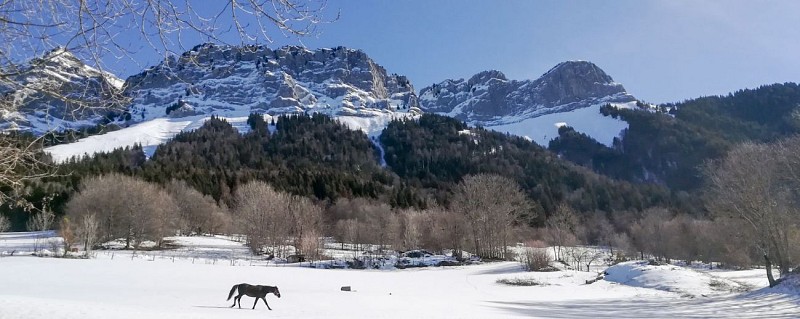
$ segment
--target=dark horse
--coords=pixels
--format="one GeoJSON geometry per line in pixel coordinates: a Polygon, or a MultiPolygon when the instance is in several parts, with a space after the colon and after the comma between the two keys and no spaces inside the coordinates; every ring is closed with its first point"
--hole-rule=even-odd
{"type": "Polygon", "coordinates": [[[243,284],[234,285],[230,291],[227,301],[228,299],[229,301],[238,287],[238,295],[234,299],[233,308],[239,301],[239,308],[241,308],[241,297],[245,295],[256,298],[252,309],[254,309],[259,299],[262,299],[267,306],[269,310],[273,310],[269,306],[265,298],[268,293],[272,293],[279,298],[281,297],[278,287],[271,286],[253,285],[242,283],[243,284]]]}

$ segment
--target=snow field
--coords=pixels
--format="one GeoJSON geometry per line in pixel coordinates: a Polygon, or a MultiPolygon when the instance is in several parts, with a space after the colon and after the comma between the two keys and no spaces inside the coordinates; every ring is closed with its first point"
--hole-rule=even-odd
{"type": "MultiPolygon", "coordinates": [[[[677,318],[794,318],[800,308],[800,299],[794,290],[764,289],[763,270],[734,271],[722,270],[702,271],[694,268],[674,266],[650,266],[643,262],[628,262],[609,268],[609,278],[589,285],[584,282],[595,277],[597,273],[567,270],[541,273],[524,273],[517,262],[504,262],[468,266],[421,268],[398,270],[331,270],[292,266],[280,266],[246,262],[248,252],[239,243],[222,236],[174,237],[181,247],[173,251],[140,252],[135,257],[131,251],[97,251],[94,259],[69,259],[20,256],[0,258],[0,318],[231,318],[355,318],[532,318],[677,318]],[[254,298],[243,297],[242,309],[228,307],[233,302],[224,300],[232,286],[242,282],[280,286],[282,298],[267,296],[272,312],[261,303],[251,310],[254,298]],[[687,296],[686,291],[705,289],[712,277],[719,280],[751,283],[756,291],[738,294],[715,290],[706,295],[687,296]],[[534,279],[544,285],[525,287],[497,284],[498,279],[534,279]],[[340,292],[340,286],[352,286],[353,292],[340,292]],[[235,258],[233,263],[223,258],[229,252],[235,258]],[[174,260],[168,257],[171,252],[179,257],[174,260]]],[[[33,235],[0,234],[0,252],[12,247],[25,247],[33,235]]]]}
{"type": "MultiPolygon", "coordinates": [[[[599,110],[605,103],[565,112],[547,114],[532,118],[524,119],[514,123],[491,126],[485,127],[488,129],[519,136],[529,139],[544,147],[548,146],[550,141],[558,136],[558,128],[565,125],[574,128],[577,132],[584,133],[607,146],[612,146],[613,139],[620,136],[621,131],[628,127],[628,123],[622,120],[602,115],[599,110]]],[[[620,108],[632,108],[635,102],[629,103],[611,103],[620,108]]]]}

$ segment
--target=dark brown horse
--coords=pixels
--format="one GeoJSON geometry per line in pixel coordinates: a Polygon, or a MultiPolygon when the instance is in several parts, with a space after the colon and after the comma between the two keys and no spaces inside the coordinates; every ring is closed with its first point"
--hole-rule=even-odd
{"type": "Polygon", "coordinates": [[[241,308],[241,297],[245,295],[256,298],[252,309],[254,309],[259,299],[262,299],[270,311],[272,310],[269,306],[265,298],[268,293],[272,293],[279,298],[281,297],[278,287],[271,286],[253,285],[242,283],[243,284],[234,285],[230,291],[229,295],[227,300],[230,300],[236,290],[238,289],[238,295],[234,299],[233,307],[239,302],[239,308],[241,308]]]}

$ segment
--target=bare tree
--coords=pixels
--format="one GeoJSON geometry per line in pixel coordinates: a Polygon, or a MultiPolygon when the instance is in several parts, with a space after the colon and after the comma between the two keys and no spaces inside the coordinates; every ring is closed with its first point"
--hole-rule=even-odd
{"type": "Polygon", "coordinates": [[[460,260],[462,259],[466,240],[469,233],[469,224],[464,214],[455,212],[450,210],[441,209],[431,208],[434,228],[432,232],[437,235],[435,239],[445,247],[453,250],[453,256],[460,260]]]}
{"type": "MultiPolygon", "coordinates": [[[[80,189],[66,205],[67,216],[74,220],[81,220],[84,225],[95,218],[85,218],[94,215],[99,226],[99,237],[103,240],[111,240],[121,238],[125,240],[126,248],[130,248],[132,244],[136,247],[146,240],[151,240],[160,245],[164,237],[177,231],[177,206],[168,193],[158,186],[135,178],[117,174],[112,174],[85,179],[80,189]]],[[[88,228],[84,240],[90,234],[88,228]]]]}
{"type": "MultiPolygon", "coordinates": [[[[246,0],[209,1],[197,0],[81,0],[5,0],[0,3],[0,91],[4,96],[0,101],[0,115],[15,117],[14,113],[33,99],[41,101],[58,101],[65,109],[62,115],[54,118],[76,117],[81,113],[97,110],[122,110],[130,102],[118,85],[109,81],[106,64],[119,64],[116,59],[126,59],[137,64],[142,63],[135,58],[145,49],[166,57],[174,57],[200,41],[228,44],[229,38],[241,44],[271,43],[275,36],[298,37],[318,35],[317,26],[337,19],[322,16],[327,4],[325,0],[278,0],[268,1],[246,0]],[[24,80],[50,63],[69,58],[73,55],[93,66],[86,69],[97,78],[82,85],[46,80],[29,81],[24,80]]],[[[41,149],[40,140],[25,142],[4,135],[0,137],[0,186],[19,191],[26,181],[53,174],[53,169],[38,153],[41,149]]],[[[0,204],[12,203],[29,208],[33,207],[13,192],[1,192],[0,204]]],[[[50,130],[63,129],[54,124],[50,130]]],[[[44,112],[49,115],[52,109],[48,108],[44,112]]]]}
{"type": "Polygon", "coordinates": [[[629,236],[625,233],[615,233],[612,237],[611,241],[613,246],[617,248],[614,258],[618,261],[626,260],[628,257],[636,254],[636,251],[634,249],[629,236]]]}
{"type": "Polygon", "coordinates": [[[157,186],[150,184],[145,194],[150,197],[150,203],[144,207],[145,211],[143,216],[148,222],[146,230],[141,233],[147,235],[140,237],[155,241],[157,247],[162,247],[164,242],[164,237],[173,236],[178,233],[180,226],[180,219],[178,215],[178,207],[176,202],[167,191],[157,186]]]}
{"type": "Polygon", "coordinates": [[[329,225],[334,225],[333,234],[344,244],[344,238],[350,238],[347,240],[357,240],[357,242],[349,242],[355,244],[361,244],[368,243],[377,244],[382,249],[396,238],[395,234],[391,233],[396,229],[387,226],[396,224],[396,214],[387,204],[364,198],[356,198],[352,199],[340,198],[328,210],[328,216],[330,216],[329,225]],[[356,223],[351,223],[339,224],[344,220],[354,220],[356,223]]]}
{"type": "Polygon", "coordinates": [[[0,215],[0,233],[9,231],[11,227],[11,223],[8,217],[0,215]]]}
{"type": "Polygon", "coordinates": [[[471,229],[471,240],[476,254],[484,258],[494,258],[505,259],[509,256],[507,249],[510,238],[511,229],[520,216],[532,214],[531,204],[517,183],[512,180],[498,175],[481,174],[467,177],[457,186],[450,208],[466,217],[471,229]]]}
{"type": "Polygon", "coordinates": [[[290,196],[288,208],[285,212],[288,217],[291,226],[290,233],[294,243],[293,244],[298,251],[298,253],[302,253],[311,256],[317,256],[320,245],[320,240],[319,236],[323,228],[323,222],[322,209],[313,203],[307,197],[294,196],[290,196]]]}
{"type": "Polygon", "coordinates": [[[643,218],[632,225],[631,226],[630,233],[634,240],[634,245],[643,253],[649,253],[659,259],[666,259],[668,263],[672,255],[669,240],[669,234],[671,233],[668,228],[671,227],[670,220],[672,219],[671,214],[666,208],[649,208],[642,213],[643,218]]]}
{"type": "Polygon", "coordinates": [[[611,240],[614,234],[614,227],[605,216],[602,212],[597,212],[584,219],[583,223],[584,229],[584,237],[582,241],[587,244],[605,246],[609,247],[611,255],[613,253],[614,247],[611,240]]]}
{"type": "Polygon", "coordinates": [[[81,216],[78,223],[73,223],[75,228],[74,232],[79,240],[83,243],[86,256],[88,257],[98,238],[98,234],[99,224],[95,214],[86,214],[81,216]]]}
{"type": "Polygon", "coordinates": [[[233,222],[231,214],[229,208],[224,203],[220,203],[220,205],[216,207],[212,213],[211,218],[204,223],[203,229],[206,229],[208,233],[215,234],[226,234],[231,232],[233,222]]]}
{"type": "MultiPolygon", "coordinates": [[[[337,238],[341,241],[342,245],[343,250],[345,242],[355,245],[363,243],[361,240],[359,223],[357,219],[344,219],[338,221],[335,226],[336,234],[337,238]]],[[[390,223],[389,227],[392,227],[390,223]]]]}
{"type": "Polygon", "coordinates": [[[53,212],[45,208],[32,216],[26,224],[27,231],[40,233],[35,234],[34,245],[34,251],[38,251],[40,246],[40,242],[43,238],[47,236],[40,232],[44,231],[52,229],[53,224],[55,220],[55,216],[53,212]]]}
{"type": "Polygon", "coordinates": [[[591,264],[597,261],[602,259],[605,255],[601,250],[595,248],[582,246],[572,246],[564,249],[564,255],[573,268],[577,270],[582,270],[585,265],[587,272],[591,270],[591,264]]]}
{"type": "MultiPolygon", "coordinates": [[[[24,185],[29,181],[38,179],[45,176],[50,176],[54,174],[54,170],[52,165],[43,160],[39,152],[41,145],[36,141],[26,142],[12,137],[7,134],[0,134],[0,187],[12,190],[0,192],[0,205],[7,204],[19,206],[29,210],[35,208],[31,204],[27,202],[20,196],[24,185]]],[[[3,107],[0,103],[0,113],[3,113],[3,107]]]]}
{"type": "Polygon", "coordinates": [[[709,180],[708,195],[708,209],[719,218],[728,218],[742,221],[746,228],[732,231],[748,231],[753,233],[756,240],[751,244],[762,254],[770,287],[778,284],[772,273],[773,264],[777,265],[782,275],[788,272],[793,262],[791,237],[797,230],[797,225],[800,215],[795,194],[799,181],[797,172],[800,167],[797,153],[800,152],[800,143],[798,137],[772,145],[745,143],[738,146],[729,152],[719,164],[709,166],[706,172],[709,180]]]}
{"type": "Polygon", "coordinates": [[[73,222],[65,215],[61,220],[59,228],[59,232],[62,239],[63,256],[66,257],[72,245],[76,239],[75,226],[73,222]]]}
{"type": "Polygon", "coordinates": [[[27,222],[26,227],[28,231],[41,231],[48,230],[52,229],[55,220],[55,216],[53,212],[48,209],[45,209],[40,212],[33,215],[27,222]]]}
{"type": "Polygon", "coordinates": [[[323,224],[322,210],[308,199],[276,191],[263,181],[254,181],[241,186],[235,193],[235,207],[234,211],[239,222],[239,227],[247,237],[248,244],[254,252],[261,252],[266,245],[283,252],[289,242],[297,253],[309,253],[313,256],[317,254],[319,235],[322,234],[323,224]],[[304,251],[305,247],[312,251],[304,251]]]}
{"type": "Polygon", "coordinates": [[[238,227],[247,238],[247,243],[253,252],[260,253],[266,245],[273,247],[283,246],[282,240],[288,236],[288,224],[280,213],[282,207],[286,207],[288,200],[286,195],[278,192],[263,181],[254,181],[241,186],[235,191],[235,207],[234,211],[238,227]]]}
{"type": "Polygon", "coordinates": [[[551,216],[547,219],[545,224],[546,226],[545,239],[553,246],[554,256],[555,260],[563,260],[564,258],[563,254],[562,254],[564,247],[573,245],[577,243],[575,232],[578,223],[576,215],[573,209],[567,203],[561,203],[556,209],[551,216]]]}
{"type": "Polygon", "coordinates": [[[421,248],[422,231],[421,226],[424,217],[421,212],[413,209],[408,209],[404,210],[398,211],[396,220],[393,226],[393,232],[396,236],[393,246],[395,249],[404,250],[417,249],[421,248]]]}
{"type": "Polygon", "coordinates": [[[178,181],[174,180],[167,185],[167,190],[175,200],[178,207],[181,231],[186,234],[196,233],[201,234],[223,228],[227,221],[227,211],[220,208],[212,197],[203,194],[187,185],[184,181],[178,181]]]}

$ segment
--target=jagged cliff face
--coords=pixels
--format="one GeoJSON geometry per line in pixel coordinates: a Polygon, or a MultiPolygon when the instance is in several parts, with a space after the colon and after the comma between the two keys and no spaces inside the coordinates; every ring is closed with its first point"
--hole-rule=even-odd
{"type": "Polygon", "coordinates": [[[592,63],[583,61],[571,61],[561,63],[550,70],[537,80],[508,80],[500,71],[487,71],[479,73],[467,80],[447,80],[430,87],[423,88],[420,93],[420,103],[423,111],[444,114],[463,120],[471,124],[489,126],[507,124],[552,113],[566,112],[602,103],[625,103],[635,101],[634,97],[627,93],[621,84],[613,82],[612,78],[592,63]]]}
{"type": "Polygon", "coordinates": [[[200,114],[227,116],[243,116],[255,112],[273,115],[292,113],[317,112],[335,116],[385,116],[397,113],[406,114],[419,112],[419,105],[412,85],[405,77],[387,74],[385,70],[361,51],[344,48],[310,50],[291,46],[273,50],[260,46],[235,47],[206,44],[198,46],[179,57],[165,60],[159,65],[129,78],[126,82],[125,94],[133,99],[130,110],[133,121],[138,121],[167,116],[178,117],[200,114]]]}
{"type": "Polygon", "coordinates": [[[0,84],[0,103],[3,107],[0,111],[0,129],[28,131],[37,134],[52,131],[94,125],[108,116],[120,114],[128,101],[120,95],[123,81],[112,75],[88,66],[70,52],[59,48],[22,66],[10,80],[0,84]]]}

